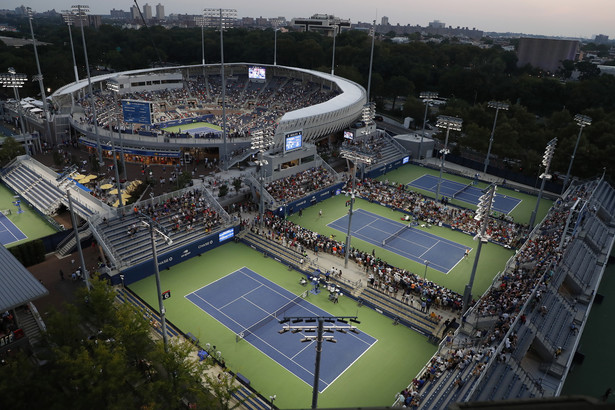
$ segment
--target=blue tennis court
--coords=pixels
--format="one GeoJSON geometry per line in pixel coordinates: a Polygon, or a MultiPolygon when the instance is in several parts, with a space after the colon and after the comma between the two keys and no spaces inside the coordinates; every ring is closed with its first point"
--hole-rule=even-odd
{"type": "Polygon", "coordinates": [[[16,242],[27,238],[27,236],[2,213],[0,213],[0,243],[5,246],[14,242],[16,242]]]}
{"type": "MultiPolygon", "coordinates": [[[[447,197],[476,205],[479,203],[479,199],[485,193],[481,189],[476,187],[471,184],[465,184],[453,181],[443,178],[440,187],[440,194],[447,197]]],[[[519,199],[496,193],[492,209],[497,212],[508,214],[522,201],[519,199]]],[[[406,184],[412,187],[418,188],[432,192],[437,192],[437,188],[439,177],[426,174],[406,184]]]]}
{"type": "MultiPolygon", "coordinates": [[[[244,267],[216,281],[185,296],[190,301],[217,320],[234,333],[243,335],[240,343],[248,342],[292,373],[311,386],[314,380],[315,341],[302,344],[301,340],[306,336],[303,332],[278,334],[282,327],[276,319],[286,316],[331,316],[330,314],[249,269],[244,267]],[[258,324],[251,332],[247,330],[258,324]]],[[[321,354],[321,363],[319,379],[319,391],[322,392],[367,351],[378,340],[362,332],[358,333],[335,333],[336,343],[329,343],[321,354]]]]}
{"type": "MultiPolygon", "coordinates": [[[[361,209],[355,209],[353,215],[351,230],[352,236],[393,252],[422,264],[428,262],[429,266],[447,275],[464,257],[467,247],[413,227],[408,227],[408,224],[392,220],[361,209]],[[395,235],[392,240],[389,238],[395,235]],[[386,244],[382,244],[386,240],[386,244]]],[[[348,225],[348,215],[347,215],[327,225],[342,232],[346,232],[348,225]]]]}

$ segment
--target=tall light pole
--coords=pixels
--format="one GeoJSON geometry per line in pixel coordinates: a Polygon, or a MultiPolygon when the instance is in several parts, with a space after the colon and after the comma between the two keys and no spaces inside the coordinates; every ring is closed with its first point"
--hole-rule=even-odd
{"type": "Polygon", "coordinates": [[[0,74],[0,83],[6,88],[13,88],[17,106],[17,109],[20,121],[21,130],[22,134],[26,134],[25,124],[23,116],[23,108],[21,104],[19,95],[18,88],[22,88],[24,84],[27,79],[27,75],[25,74],[16,73],[15,69],[12,67],[8,67],[8,74],[0,74]]]}
{"type": "Polygon", "coordinates": [[[226,88],[225,77],[224,54],[224,46],[223,37],[224,27],[231,26],[231,22],[237,15],[237,10],[233,9],[216,9],[208,8],[204,10],[204,16],[210,20],[213,20],[217,15],[219,18],[220,38],[221,76],[221,98],[223,126],[222,125],[223,137],[223,152],[219,153],[220,161],[220,167],[223,171],[228,169],[228,162],[227,153],[228,149],[227,144],[227,129],[226,106],[226,88]]]}
{"type": "Polygon", "coordinates": [[[72,55],[74,67],[75,81],[78,82],[79,80],[77,65],[74,48],[72,33],[72,29],[71,27],[74,21],[74,14],[69,10],[62,10],[62,16],[68,27],[72,55]]]}
{"type": "Polygon", "coordinates": [[[419,146],[417,159],[420,160],[422,153],[422,146],[425,135],[426,122],[427,118],[428,110],[429,107],[434,100],[438,98],[438,92],[425,91],[427,92],[421,92],[419,96],[423,101],[425,105],[425,110],[423,123],[422,128],[422,132],[420,141],[419,146]]]}
{"type": "MultiPolygon", "coordinates": [[[[125,156],[123,144],[123,140],[121,128],[121,109],[118,103],[118,96],[120,91],[120,87],[119,83],[115,82],[108,82],[107,87],[114,95],[114,102],[116,113],[116,120],[120,145],[121,161],[122,166],[123,170],[123,176],[125,181],[128,181],[127,175],[127,171],[125,163],[125,156]]],[[[115,155],[115,147],[114,149],[114,157],[115,155]]]]}
{"type": "Polygon", "coordinates": [[[274,31],[274,60],[273,65],[276,66],[277,64],[277,33],[280,29],[279,28],[275,28],[274,31]]]}
{"type": "Polygon", "coordinates": [[[346,149],[340,150],[340,155],[348,160],[353,162],[354,166],[352,174],[352,180],[350,192],[350,206],[348,216],[348,224],[344,255],[345,259],[344,267],[347,268],[348,264],[350,250],[351,236],[351,224],[353,212],[353,207],[355,199],[356,177],[358,163],[365,164],[371,164],[375,159],[373,155],[368,154],[346,149]]]}
{"type": "Polygon", "coordinates": [[[499,110],[508,110],[510,105],[504,102],[495,101],[491,101],[486,105],[490,108],[495,108],[496,110],[495,116],[493,124],[492,131],[490,137],[488,149],[484,164],[484,172],[486,175],[490,159],[490,155],[497,121],[499,110]]]}
{"type": "Polygon", "coordinates": [[[489,221],[492,206],[495,196],[496,185],[492,183],[487,192],[480,197],[478,206],[475,214],[474,219],[481,222],[480,232],[473,238],[478,241],[477,251],[475,257],[473,267],[469,281],[465,288],[463,298],[463,305],[462,316],[467,311],[472,299],[472,289],[483,242],[488,242],[488,235],[486,235],[486,231],[489,221]]]}
{"type": "Polygon", "coordinates": [[[159,267],[155,237],[155,233],[161,236],[169,246],[173,243],[171,238],[167,234],[163,227],[146,215],[140,212],[139,216],[141,219],[141,224],[149,228],[154,266],[154,270],[158,295],[159,311],[165,351],[168,351],[168,337],[166,327],[165,308],[163,302],[162,292],[160,282],[160,278],[159,267]]]}
{"type": "Polygon", "coordinates": [[[264,187],[264,166],[268,164],[268,161],[263,158],[263,154],[271,145],[273,141],[272,133],[266,129],[261,129],[252,132],[251,148],[258,151],[258,158],[255,162],[260,168],[260,187],[259,216],[259,223],[261,227],[263,226],[264,210],[264,195],[263,191],[264,187]]]}
{"type": "Polygon", "coordinates": [[[89,6],[85,5],[75,5],[71,7],[73,12],[80,22],[81,33],[85,59],[86,69],[88,84],[88,92],[90,95],[90,101],[93,117],[94,129],[97,145],[98,160],[101,167],[104,163],[102,155],[102,150],[97,122],[97,115],[95,103],[95,99],[92,86],[87,48],[84,30],[84,20],[86,19],[89,6]]]}
{"type": "Polygon", "coordinates": [[[334,75],[335,67],[335,53],[336,41],[336,37],[339,26],[340,25],[336,24],[332,26],[334,27],[333,34],[333,41],[332,58],[331,71],[331,75],[334,75]]]}
{"type": "Polygon", "coordinates": [[[373,23],[371,31],[372,37],[371,48],[370,57],[370,61],[368,77],[367,98],[368,103],[370,100],[371,82],[372,72],[373,62],[374,48],[376,32],[375,33],[376,25],[376,20],[373,20],[373,23]]]}
{"type": "Polygon", "coordinates": [[[281,334],[289,332],[294,333],[316,333],[316,335],[304,336],[301,343],[316,341],[316,351],[315,366],[311,408],[316,410],[318,401],[319,385],[320,365],[322,349],[322,342],[325,341],[337,344],[337,340],[331,335],[324,335],[325,332],[330,333],[338,332],[344,334],[349,331],[356,334],[360,333],[358,329],[352,324],[361,324],[356,316],[298,316],[288,317],[286,316],[278,323],[285,324],[279,332],[281,334]],[[290,320],[292,324],[287,324],[290,320]],[[298,324],[304,322],[306,324],[298,324]]]}
{"type": "Polygon", "coordinates": [[[67,196],[69,204],[69,209],[71,217],[71,221],[73,226],[76,243],[78,254],[80,259],[81,267],[83,271],[84,278],[88,292],[91,288],[89,277],[89,273],[86,266],[82,249],[81,245],[81,241],[79,235],[79,229],[76,221],[76,217],[74,211],[70,187],[66,191],[67,196]]]}
{"type": "Polygon", "coordinates": [[[552,159],[557,142],[557,138],[553,138],[547,145],[545,152],[543,156],[542,164],[545,168],[545,171],[539,177],[542,181],[535,209],[532,213],[529,225],[530,231],[534,226],[536,217],[539,207],[546,180],[552,177],[549,173],[551,161],[552,159]]]}
{"type": "Polygon", "coordinates": [[[205,78],[205,56],[204,35],[204,28],[206,23],[206,19],[204,15],[196,17],[195,22],[200,25],[201,29],[201,43],[202,61],[203,75],[205,78]]]}
{"type": "Polygon", "coordinates": [[[437,127],[446,129],[446,135],[445,139],[444,148],[440,152],[441,156],[441,160],[439,176],[435,200],[438,201],[440,193],[440,189],[442,180],[442,175],[444,166],[445,156],[449,153],[448,146],[448,142],[450,130],[461,131],[463,119],[457,117],[443,116],[438,116],[436,125],[437,127]]]}
{"type": "Polygon", "coordinates": [[[43,81],[43,77],[40,65],[37,48],[36,41],[34,34],[32,22],[33,16],[32,8],[27,7],[27,13],[31,35],[33,43],[35,58],[37,69],[37,74],[38,75],[34,76],[34,80],[37,80],[39,85],[43,107],[45,121],[46,137],[47,142],[51,142],[52,138],[51,130],[49,123],[50,119],[49,115],[46,95],[43,81]]]}
{"type": "Polygon", "coordinates": [[[573,164],[576,153],[584,127],[591,125],[592,121],[591,117],[584,115],[578,114],[574,116],[574,120],[580,127],[578,135],[569,165],[562,189],[561,194],[565,192],[568,182],[573,164]]]}

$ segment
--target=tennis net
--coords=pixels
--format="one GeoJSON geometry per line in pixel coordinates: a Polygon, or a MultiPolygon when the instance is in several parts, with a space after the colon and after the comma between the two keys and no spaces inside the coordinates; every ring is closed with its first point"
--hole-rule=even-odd
{"type": "Polygon", "coordinates": [[[394,233],[390,236],[386,238],[382,241],[382,246],[384,246],[391,242],[393,240],[400,236],[403,231],[410,228],[410,223],[409,225],[405,225],[400,229],[394,233]]]}
{"type": "Polygon", "coordinates": [[[257,329],[274,319],[278,319],[282,315],[288,310],[293,307],[299,305],[299,302],[306,297],[307,292],[303,292],[302,294],[289,301],[289,302],[282,306],[274,312],[269,314],[262,319],[252,325],[244,330],[236,334],[236,341],[238,342],[243,339],[249,335],[254,333],[257,329]]]}
{"type": "Polygon", "coordinates": [[[452,195],[452,197],[453,199],[457,197],[459,195],[464,192],[468,189],[473,186],[473,183],[470,183],[459,190],[452,195]]]}

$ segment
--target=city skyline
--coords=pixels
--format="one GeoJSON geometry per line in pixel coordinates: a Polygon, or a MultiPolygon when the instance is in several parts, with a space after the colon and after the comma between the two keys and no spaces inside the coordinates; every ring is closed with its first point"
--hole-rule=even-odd
{"type": "MultiPolygon", "coordinates": [[[[495,2],[486,0],[470,0],[463,2],[452,0],[442,0],[438,3],[426,0],[417,0],[411,4],[402,0],[383,0],[376,4],[352,2],[348,0],[341,0],[333,3],[320,0],[304,3],[284,2],[265,0],[258,2],[242,0],[204,3],[193,0],[177,0],[169,2],[155,0],[147,2],[154,11],[156,5],[160,3],[165,7],[165,15],[176,14],[200,14],[204,8],[232,8],[238,10],[238,17],[264,17],[268,18],[282,16],[290,20],[295,17],[308,17],[314,14],[331,14],[344,19],[350,19],[352,23],[377,21],[378,24],[383,16],[387,16],[391,25],[416,25],[425,26],[431,21],[437,20],[444,22],[446,26],[475,28],[487,32],[507,32],[551,36],[592,38],[598,34],[608,35],[610,39],[615,38],[615,27],[613,20],[615,13],[615,2],[611,0],[590,0],[582,6],[575,0],[543,0],[539,1],[521,0],[496,4],[495,2]]],[[[3,7],[11,10],[23,5],[33,8],[37,13],[53,9],[57,11],[70,8],[73,3],[67,3],[44,0],[33,0],[25,4],[20,0],[8,0],[3,7]]],[[[126,0],[110,0],[102,3],[82,3],[90,6],[91,13],[108,15],[111,9],[129,10],[136,3],[126,0]]],[[[141,10],[146,3],[142,1],[138,3],[141,10]]]]}

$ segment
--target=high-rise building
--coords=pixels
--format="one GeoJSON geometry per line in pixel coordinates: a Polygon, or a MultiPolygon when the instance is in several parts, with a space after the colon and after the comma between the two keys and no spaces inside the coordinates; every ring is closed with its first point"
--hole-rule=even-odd
{"type": "Polygon", "coordinates": [[[383,16],[381,19],[381,25],[386,26],[390,25],[389,24],[389,18],[387,16],[383,16]]]}
{"type": "Polygon", "coordinates": [[[130,11],[131,17],[133,20],[137,20],[140,19],[140,15],[138,7],[136,5],[132,5],[130,11]]]}
{"type": "Polygon", "coordinates": [[[164,7],[163,5],[159,3],[156,7],[156,18],[159,20],[164,20],[165,16],[164,7]]]}
{"type": "Polygon", "coordinates": [[[146,21],[148,21],[152,19],[152,10],[151,6],[147,3],[143,6],[143,16],[146,21]]]}

